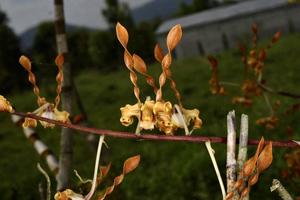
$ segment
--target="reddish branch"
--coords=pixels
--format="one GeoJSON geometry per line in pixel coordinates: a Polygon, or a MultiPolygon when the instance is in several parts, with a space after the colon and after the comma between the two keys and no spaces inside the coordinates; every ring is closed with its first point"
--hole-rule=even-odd
{"type": "MultiPolygon", "coordinates": [[[[20,112],[14,112],[13,114],[24,117],[27,117],[46,122],[51,123],[68,128],[84,132],[101,135],[105,135],[113,137],[133,139],[157,140],[162,141],[180,141],[184,142],[203,143],[209,141],[212,143],[222,143],[226,144],[228,138],[224,137],[202,136],[173,136],[154,134],[145,134],[137,135],[133,133],[127,132],[116,131],[100,129],[86,127],[78,125],[71,124],[53,120],[37,116],[32,114],[28,114],[20,112]]],[[[272,141],[274,147],[282,147],[293,148],[300,147],[297,143],[291,140],[284,141],[272,141]]],[[[248,141],[248,145],[257,145],[260,140],[250,139],[248,141]]],[[[238,137],[236,141],[238,144],[238,137]]]]}

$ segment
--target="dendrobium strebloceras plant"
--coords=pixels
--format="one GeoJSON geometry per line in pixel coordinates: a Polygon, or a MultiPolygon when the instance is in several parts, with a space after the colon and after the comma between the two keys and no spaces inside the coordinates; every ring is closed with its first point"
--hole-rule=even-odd
{"type": "MultiPolygon", "coordinates": [[[[32,69],[31,61],[24,55],[20,57],[19,62],[24,68],[28,73],[28,78],[29,82],[33,85],[33,91],[34,93],[37,97],[37,103],[39,107],[34,111],[31,113],[38,116],[59,121],[66,123],[70,121],[69,118],[69,113],[65,111],[60,111],[58,110],[58,106],[60,102],[60,97],[62,89],[63,76],[63,72],[62,69],[64,61],[64,57],[62,55],[58,55],[55,60],[55,63],[58,68],[58,73],[56,77],[57,84],[57,95],[55,99],[55,103],[49,103],[45,98],[40,96],[40,92],[39,88],[36,83],[36,79],[34,73],[31,71],[32,69]]],[[[25,120],[23,124],[23,127],[36,127],[37,125],[37,120],[30,118],[25,118],[25,120]]],[[[40,120],[41,125],[45,128],[53,128],[55,125],[47,122],[41,121],[40,120]]]]}
{"type": "Polygon", "coordinates": [[[127,47],[129,36],[126,28],[119,23],[116,24],[116,34],[119,41],[124,49],[124,61],[126,66],[130,72],[130,79],[134,86],[134,93],[137,100],[137,103],[133,105],[128,104],[121,108],[121,115],[120,122],[125,126],[129,126],[134,122],[134,118],[138,118],[138,123],[137,134],[139,129],[150,130],[156,128],[168,135],[173,135],[178,128],[184,128],[186,135],[192,134],[191,133],[188,128],[191,123],[193,129],[199,129],[202,125],[202,121],[199,117],[200,113],[198,109],[185,109],[182,105],[181,100],[181,96],[172,77],[170,66],[172,62],[172,52],[180,41],[182,36],[181,25],[176,25],[169,31],[166,43],[168,51],[166,55],[164,55],[162,50],[158,44],[154,47],[154,53],[155,59],[162,65],[162,72],[159,77],[159,87],[156,86],[154,79],[147,71],[147,67],[143,59],[136,54],[132,54],[128,51],[127,47]],[[140,99],[140,91],[137,85],[137,78],[136,71],[146,77],[147,83],[152,87],[157,99],[153,100],[147,98],[143,104],[140,99]],[[162,96],[162,89],[168,79],[170,81],[170,85],[176,96],[178,103],[173,105],[170,101],[165,101],[162,96]]]}

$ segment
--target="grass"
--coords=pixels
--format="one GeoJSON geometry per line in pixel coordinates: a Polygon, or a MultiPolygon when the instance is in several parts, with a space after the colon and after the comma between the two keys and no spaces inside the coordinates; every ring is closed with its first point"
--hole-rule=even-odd
{"type": "MultiPolygon", "coordinates": [[[[141,154],[141,163],[137,170],[126,176],[124,182],[111,197],[111,199],[149,200],[162,199],[221,199],[221,192],[208,154],[203,144],[194,144],[175,142],[162,142],[140,141],[107,138],[108,150],[107,160],[113,163],[111,174],[116,176],[121,170],[123,161],[130,156],[141,154]]],[[[259,139],[262,135],[267,139],[288,139],[285,129],[288,124],[294,129],[293,139],[300,139],[300,133],[299,112],[291,116],[283,115],[285,108],[298,101],[292,99],[275,96],[270,96],[273,104],[277,99],[281,100],[282,104],[279,110],[280,116],[279,126],[272,130],[267,130],[254,124],[257,118],[268,116],[268,109],[265,104],[263,97],[256,98],[252,107],[246,108],[231,104],[231,97],[239,94],[239,90],[235,88],[227,88],[229,95],[224,97],[211,95],[209,91],[210,68],[205,58],[196,57],[177,61],[171,66],[174,78],[183,97],[183,103],[186,108],[199,108],[204,124],[203,128],[194,132],[195,135],[226,136],[226,116],[229,111],[235,109],[239,124],[239,118],[242,113],[248,114],[250,121],[250,137],[259,139]]],[[[15,127],[8,115],[1,113],[0,118],[0,187],[1,199],[38,199],[38,184],[45,179],[36,170],[36,163],[41,162],[45,168],[45,163],[40,159],[30,144],[25,138],[20,128],[15,127]]],[[[127,104],[135,104],[135,100],[128,70],[124,67],[119,71],[112,73],[104,74],[98,71],[83,71],[75,80],[90,120],[90,126],[106,129],[126,131],[135,131],[135,126],[122,127],[119,122],[120,113],[119,108],[127,104]]],[[[296,93],[300,93],[299,89],[300,81],[299,76],[300,34],[295,34],[283,38],[270,50],[265,68],[264,77],[271,87],[296,93]]],[[[284,155],[289,149],[274,149],[274,160],[271,168],[261,175],[259,183],[252,188],[251,199],[279,199],[276,194],[268,192],[273,178],[279,178],[291,193],[299,196],[299,179],[288,180],[281,177],[281,171],[287,168],[284,155]]],[[[84,134],[74,134],[74,167],[83,177],[92,178],[95,153],[90,151],[84,134]]],[[[220,79],[225,81],[238,82],[242,80],[242,66],[239,53],[234,50],[216,56],[220,62],[220,79]]],[[[20,111],[32,111],[35,107],[35,99],[32,92],[27,91],[7,97],[20,111]]],[[[59,152],[59,127],[49,131],[39,127],[38,131],[41,137],[50,147],[57,156],[59,152]]],[[[224,181],[225,180],[226,146],[222,144],[213,144],[224,181]]],[[[143,78],[139,76],[139,83],[142,99],[154,94],[143,78]]],[[[164,91],[165,99],[177,102],[170,88],[166,87],[164,91]]],[[[158,78],[161,68],[157,65],[150,65],[148,70],[158,78]]],[[[54,97],[54,87],[48,90],[47,95],[54,97]]],[[[249,150],[251,155],[256,148],[251,147],[249,150]]],[[[73,175],[72,183],[76,184],[77,180],[73,175]]]]}

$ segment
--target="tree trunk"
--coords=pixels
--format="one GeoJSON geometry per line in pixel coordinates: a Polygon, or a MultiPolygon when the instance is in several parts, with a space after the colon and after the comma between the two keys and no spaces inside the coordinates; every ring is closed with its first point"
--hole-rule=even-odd
{"type": "MultiPolygon", "coordinates": [[[[65,28],[65,24],[63,4],[63,0],[54,0],[55,8],[55,23],[56,39],[58,54],[62,54],[64,57],[65,63],[64,61],[63,72],[64,76],[62,94],[62,109],[72,114],[72,89],[73,91],[72,82],[71,67],[68,58],[68,48],[65,28]]],[[[72,159],[72,133],[71,129],[62,128],[61,137],[60,148],[59,167],[57,190],[62,190],[67,188],[69,184],[70,175],[72,159]]]]}

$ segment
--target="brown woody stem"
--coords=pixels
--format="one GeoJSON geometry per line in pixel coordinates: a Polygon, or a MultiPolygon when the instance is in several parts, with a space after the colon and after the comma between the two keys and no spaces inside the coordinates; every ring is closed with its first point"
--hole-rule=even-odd
{"type": "MultiPolygon", "coordinates": [[[[162,141],[179,141],[184,142],[203,143],[209,141],[212,143],[222,143],[227,144],[227,137],[201,136],[174,136],[154,134],[147,134],[137,135],[133,133],[129,132],[114,131],[110,130],[92,128],[83,126],[76,125],[69,123],[65,123],[58,121],[42,117],[32,114],[28,114],[20,112],[15,112],[10,114],[12,114],[24,117],[27,117],[38,120],[43,121],[57,125],[76,130],[89,133],[101,135],[105,135],[113,137],[133,139],[157,140],[162,141]]],[[[300,146],[297,143],[297,141],[289,140],[283,141],[272,141],[273,147],[278,147],[295,148],[300,146]]],[[[248,145],[257,145],[259,142],[259,140],[253,139],[248,140],[248,145]]],[[[238,144],[238,139],[236,141],[238,144]]]]}

